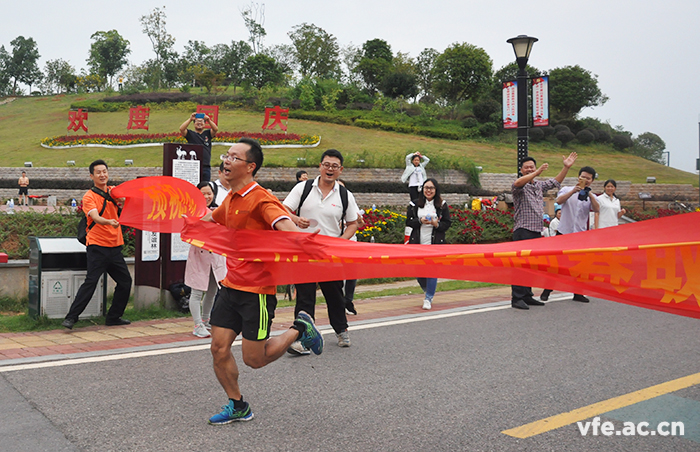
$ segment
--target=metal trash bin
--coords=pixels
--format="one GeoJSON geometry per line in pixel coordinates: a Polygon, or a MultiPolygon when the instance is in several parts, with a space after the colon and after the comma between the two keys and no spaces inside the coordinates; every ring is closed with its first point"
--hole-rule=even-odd
{"type": "MultiPolygon", "coordinates": [[[[87,260],[86,247],[79,242],[75,237],[38,237],[30,236],[28,308],[29,315],[34,318],[45,315],[49,318],[63,318],[68,312],[78,290],[84,281],[87,273],[87,260]]],[[[87,307],[80,317],[82,319],[103,315],[106,296],[107,283],[105,274],[100,280],[94,294],[87,307]]]]}

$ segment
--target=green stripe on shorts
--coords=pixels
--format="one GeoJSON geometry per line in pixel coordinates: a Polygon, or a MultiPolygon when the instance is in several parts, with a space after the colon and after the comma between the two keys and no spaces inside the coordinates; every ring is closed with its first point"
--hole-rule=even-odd
{"type": "Polygon", "coordinates": [[[269,333],[268,328],[269,321],[268,314],[266,299],[266,294],[258,294],[259,298],[259,305],[260,313],[259,317],[260,321],[258,331],[258,340],[262,340],[266,339],[269,333]]]}

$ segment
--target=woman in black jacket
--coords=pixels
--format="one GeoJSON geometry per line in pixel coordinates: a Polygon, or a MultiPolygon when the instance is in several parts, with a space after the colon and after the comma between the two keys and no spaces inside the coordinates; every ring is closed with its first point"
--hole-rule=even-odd
{"type": "MultiPolygon", "coordinates": [[[[445,244],[445,234],[451,225],[449,210],[447,203],[441,197],[438,183],[434,178],[430,178],[425,181],[417,199],[411,201],[408,207],[406,225],[412,228],[409,244],[445,244]]],[[[432,306],[432,301],[436,290],[437,278],[417,278],[418,282],[425,293],[425,298],[422,309],[430,310],[432,306]]]]}

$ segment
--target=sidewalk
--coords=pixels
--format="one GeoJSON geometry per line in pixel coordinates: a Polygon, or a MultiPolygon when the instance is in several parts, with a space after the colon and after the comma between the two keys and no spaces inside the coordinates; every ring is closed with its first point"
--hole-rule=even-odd
{"type": "MultiPolygon", "coordinates": [[[[0,367],[16,360],[65,355],[88,352],[93,352],[149,346],[197,341],[204,344],[211,339],[200,339],[192,335],[193,324],[190,318],[142,321],[135,322],[128,326],[110,327],[99,325],[69,330],[65,329],[37,332],[0,334],[0,367]]],[[[390,287],[416,287],[416,293],[412,294],[359,300],[354,301],[358,316],[348,315],[350,331],[354,322],[412,314],[424,314],[456,308],[510,300],[510,286],[500,286],[443,292],[437,292],[431,312],[422,310],[423,295],[415,280],[396,283],[376,286],[358,286],[358,292],[374,291],[390,287]]],[[[272,332],[287,330],[294,320],[294,307],[277,308],[272,327],[272,332]]],[[[316,322],[321,328],[328,327],[329,323],[325,306],[319,306],[316,311],[316,322]]]]}

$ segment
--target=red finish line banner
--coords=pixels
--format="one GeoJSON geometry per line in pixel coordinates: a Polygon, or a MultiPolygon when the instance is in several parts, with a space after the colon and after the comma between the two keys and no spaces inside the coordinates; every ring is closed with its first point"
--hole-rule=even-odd
{"type": "Polygon", "coordinates": [[[239,231],[227,229],[220,225],[187,219],[182,238],[190,243],[226,256],[231,274],[240,285],[268,285],[383,277],[434,277],[531,286],[584,293],[619,302],[692,317],[700,318],[700,235],[694,226],[700,221],[700,213],[693,213],[571,235],[489,245],[443,245],[437,246],[368,244],[317,235],[271,231],[239,231]],[[674,230],[673,240],[659,238],[658,230],[674,230]]]}
{"type": "Polygon", "coordinates": [[[120,223],[140,229],[161,232],[182,232],[182,239],[191,244],[225,256],[232,280],[241,285],[254,286],[384,277],[434,277],[522,285],[588,294],[623,303],[691,317],[700,318],[700,228],[700,212],[690,213],[586,232],[532,240],[484,245],[400,245],[360,243],[314,234],[295,232],[232,230],[218,224],[196,220],[206,213],[204,197],[194,185],[176,178],[161,176],[138,179],[122,184],[111,191],[114,197],[126,197],[120,223]],[[673,234],[660,234],[663,230],[673,234]]]}

